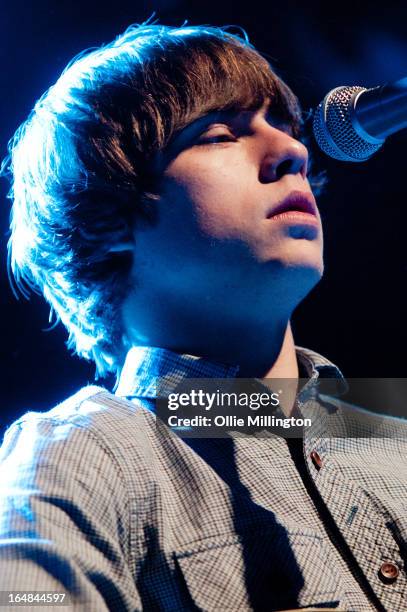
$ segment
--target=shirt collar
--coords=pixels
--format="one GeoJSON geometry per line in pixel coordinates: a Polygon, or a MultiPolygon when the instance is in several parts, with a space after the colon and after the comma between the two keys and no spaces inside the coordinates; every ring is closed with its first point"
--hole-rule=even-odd
{"type": "MultiPolygon", "coordinates": [[[[185,378],[235,378],[239,370],[239,365],[231,365],[208,361],[202,358],[185,354],[178,354],[164,348],[136,346],[130,349],[125,360],[116,391],[116,395],[130,399],[139,397],[148,398],[155,398],[157,394],[157,377],[173,388],[185,378]]],[[[344,392],[347,387],[346,381],[338,367],[321,355],[309,349],[297,346],[296,350],[297,360],[303,367],[311,382],[316,382],[319,378],[332,379],[334,394],[344,392]]]]}

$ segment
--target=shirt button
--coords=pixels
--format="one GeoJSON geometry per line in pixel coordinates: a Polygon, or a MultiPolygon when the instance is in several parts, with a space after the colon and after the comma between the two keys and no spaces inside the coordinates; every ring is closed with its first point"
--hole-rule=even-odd
{"type": "Polygon", "coordinates": [[[317,451],[313,450],[310,454],[311,459],[316,469],[319,470],[322,466],[322,460],[320,456],[317,451]]]}
{"type": "Polygon", "coordinates": [[[387,583],[394,582],[398,578],[399,574],[399,568],[394,563],[390,562],[384,562],[381,566],[379,571],[379,575],[382,580],[387,583]]]}

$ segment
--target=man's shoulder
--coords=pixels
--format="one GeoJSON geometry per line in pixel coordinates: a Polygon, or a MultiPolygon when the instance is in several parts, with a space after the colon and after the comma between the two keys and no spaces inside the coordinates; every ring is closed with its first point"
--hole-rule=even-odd
{"type": "Polygon", "coordinates": [[[407,442],[407,419],[402,417],[392,415],[384,410],[392,408],[388,406],[383,406],[383,411],[374,411],[347,401],[341,397],[336,397],[329,395],[319,394],[319,403],[327,416],[325,424],[340,436],[356,438],[378,438],[382,439],[398,441],[403,443],[404,449],[407,442]]]}
{"type": "Polygon", "coordinates": [[[46,412],[27,412],[12,424],[5,433],[3,446],[0,452],[0,460],[4,460],[4,453],[14,445],[13,440],[19,440],[19,444],[24,439],[31,445],[45,447],[54,453],[64,447],[83,444],[86,438],[87,445],[92,444],[111,452],[118,458],[123,448],[130,445],[135,453],[139,454],[148,441],[149,435],[155,428],[155,416],[150,410],[114,395],[102,387],[90,385],[82,388],[74,394],[46,412]]]}
{"type": "Polygon", "coordinates": [[[89,385],[82,388],[74,394],[55,406],[47,412],[42,414],[42,418],[47,418],[53,420],[69,421],[73,423],[84,424],[89,427],[97,428],[103,425],[118,423],[129,420],[138,420],[140,416],[150,415],[151,419],[154,420],[154,415],[142,405],[142,402],[134,403],[124,398],[115,395],[106,389],[102,387],[94,385],[89,385]]]}
{"type": "Polygon", "coordinates": [[[96,429],[104,423],[116,423],[128,419],[134,420],[142,411],[144,417],[147,411],[141,402],[137,404],[115,395],[102,387],[94,385],[88,385],[80,389],[75,393],[45,412],[27,412],[15,422],[20,423],[39,420],[57,424],[66,423],[96,429]]]}

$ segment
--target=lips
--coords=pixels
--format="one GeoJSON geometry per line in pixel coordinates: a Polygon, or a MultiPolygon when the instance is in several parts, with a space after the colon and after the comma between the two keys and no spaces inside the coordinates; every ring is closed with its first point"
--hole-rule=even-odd
{"type": "Polygon", "coordinates": [[[307,213],[314,216],[317,216],[317,208],[314,196],[311,192],[293,191],[270,211],[267,215],[267,219],[282,213],[292,211],[307,213]]]}

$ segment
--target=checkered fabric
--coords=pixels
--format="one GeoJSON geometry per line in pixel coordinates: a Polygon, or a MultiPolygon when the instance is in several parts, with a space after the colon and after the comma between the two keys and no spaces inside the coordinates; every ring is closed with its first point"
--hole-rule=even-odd
{"type": "MultiPolygon", "coordinates": [[[[0,452],[0,591],[54,591],[67,593],[70,603],[67,609],[89,611],[270,611],[312,607],[361,612],[376,610],[394,612],[407,610],[406,560],[407,522],[407,422],[397,418],[365,419],[366,413],[342,404],[338,398],[314,396],[301,404],[303,414],[319,414],[318,427],[300,439],[287,440],[274,434],[210,439],[183,439],[156,426],[154,403],[157,376],[173,384],[185,378],[234,377],[239,368],[212,363],[187,355],[180,356],[161,349],[139,348],[130,350],[115,396],[100,387],[88,387],[47,413],[28,413],[9,428],[0,452]],[[363,438],[345,437],[347,412],[363,438]],[[388,579],[380,569],[386,561],[398,576],[388,579]],[[336,437],[324,437],[324,426],[339,432],[336,437]],[[368,436],[371,427],[381,435],[368,436]]],[[[343,385],[341,373],[331,362],[309,350],[297,347],[297,357],[313,383],[320,377],[333,377],[343,385]]]]}

